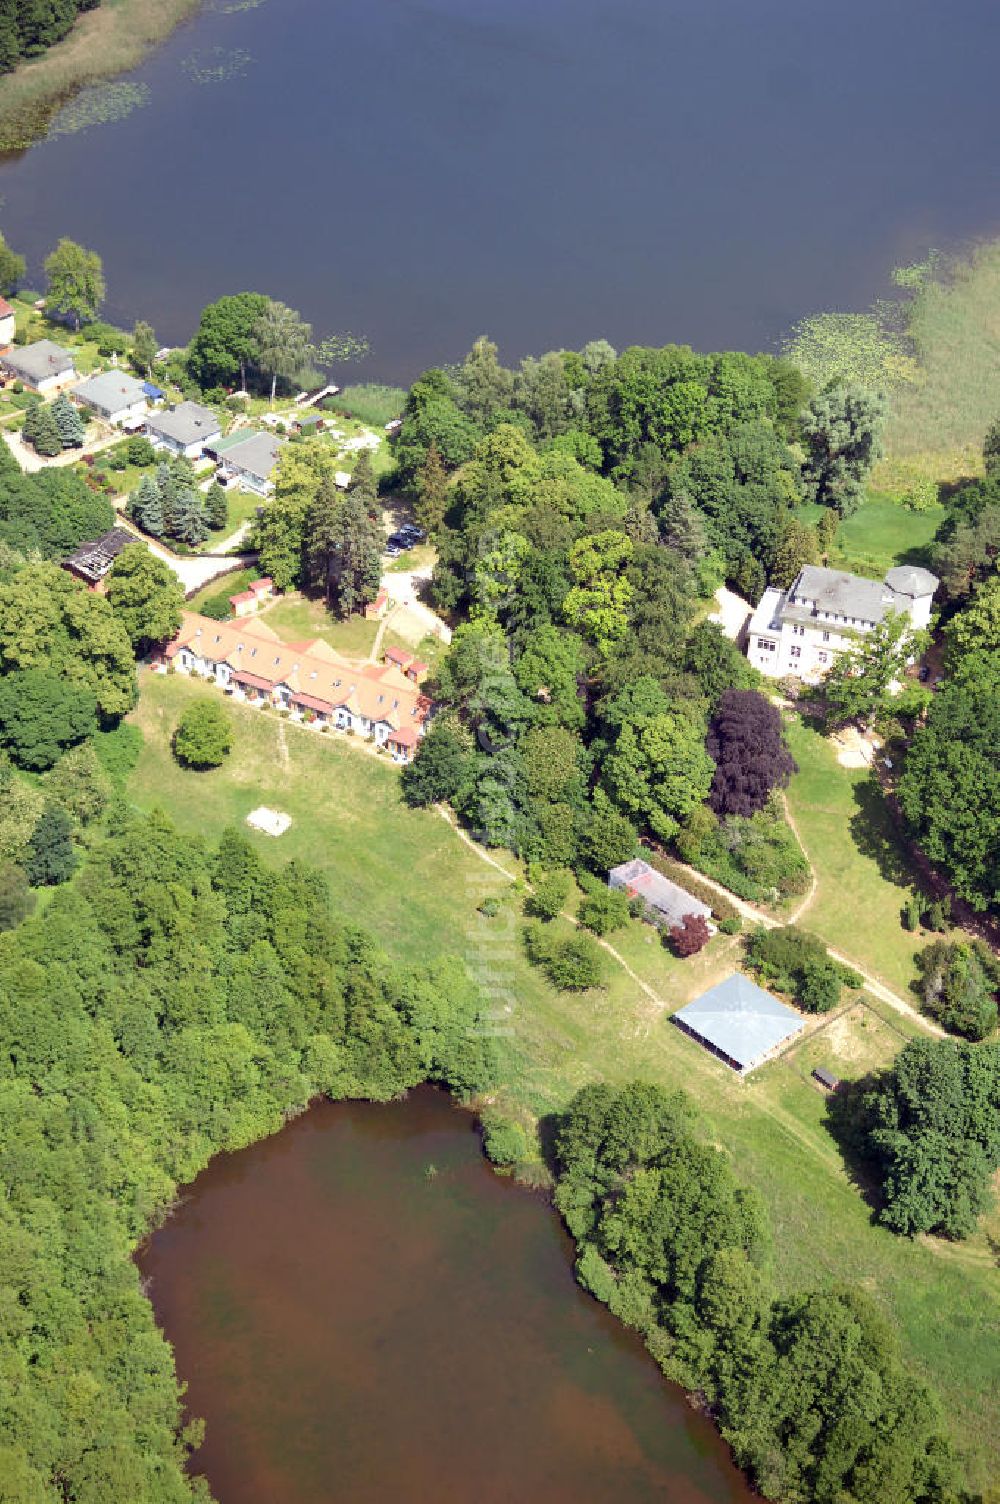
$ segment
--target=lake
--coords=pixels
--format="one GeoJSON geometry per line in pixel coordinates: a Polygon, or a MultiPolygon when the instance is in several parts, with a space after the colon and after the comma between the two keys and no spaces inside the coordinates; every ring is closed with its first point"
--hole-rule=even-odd
{"type": "Polygon", "coordinates": [[[639,1342],[574,1284],[570,1242],[545,1200],[493,1174],[482,1158],[471,1118],[441,1093],[423,1088],[399,1104],[319,1104],[276,1136],[241,1153],[215,1158],[139,1258],[159,1322],[172,1342],[191,1413],[207,1418],[207,1439],[196,1460],[221,1504],[383,1503],[394,1498],[413,1504],[607,1504],[750,1504],[751,1495],[712,1428],[661,1376],[639,1342]]]}
{"type": "Polygon", "coordinates": [[[111,320],[151,319],[162,340],[186,341],[202,304],[223,292],[258,289],[296,305],[321,334],[348,329],[372,342],[362,375],[405,382],[428,363],[457,359],[481,331],[497,338],[507,359],[604,335],[614,343],[687,341],[703,348],[771,349],[799,316],[827,308],[862,308],[887,290],[890,266],[1000,229],[995,156],[1000,9],[993,0],[613,0],[214,0],[130,77],[149,86],[149,103],[125,119],[48,141],[0,167],[0,222],[10,242],[28,254],[35,283],[43,257],[62,233],[100,250],[106,265],[111,320]]]}

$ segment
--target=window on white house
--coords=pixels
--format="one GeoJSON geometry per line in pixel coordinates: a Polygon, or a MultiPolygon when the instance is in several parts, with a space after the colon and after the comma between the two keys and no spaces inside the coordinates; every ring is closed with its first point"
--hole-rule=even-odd
{"type": "Polygon", "coordinates": [[[801,656],[801,647],[797,645],[793,645],[790,649],[790,657],[797,658],[801,656]]]}
{"type": "Polygon", "coordinates": [[[830,638],[830,634],[829,631],[824,631],[821,639],[825,642],[829,642],[830,638]]]}
{"type": "Polygon", "coordinates": [[[826,663],[828,659],[828,653],[821,651],[818,654],[818,661],[821,663],[826,663]]]}

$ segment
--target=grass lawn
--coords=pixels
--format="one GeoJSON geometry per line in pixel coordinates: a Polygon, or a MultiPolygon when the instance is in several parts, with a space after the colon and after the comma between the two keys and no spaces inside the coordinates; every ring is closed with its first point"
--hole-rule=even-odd
{"type": "MultiPolygon", "coordinates": [[[[883,578],[888,569],[899,563],[927,564],[926,551],[946,511],[942,506],[935,504],[923,511],[911,511],[889,495],[874,493],[868,495],[858,511],[840,522],[829,560],[831,566],[874,578],[883,578]]],[[[798,510],[802,521],[815,524],[824,509],[811,503],[798,510]]]]}
{"type": "MultiPolygon", "coordinates": [[[[700,956],[683,963],[666,953],[653,929],[634,921],[610,940],[653,997],[609,958],[609,987],[581,995],[557,993],[528,965],[521,949],[519,903],[509,884],[432,811],[412,811],[401,803],[396,768],[343,739],[322,736],[244,707],[234,706],[235,748],[225,767],[204,774],[181,770],[169,752],[169,736],[190,698],[218,692],[184,677],[144,674],[136,719],[146,740],[130,790],[139,806],[164,808],[182,829],[211,840],[261,802],[288,812],[295,823],[279,841],[252,834],[254,845],[271,861],[298,856],[326,872],[338,911],[375,932],[392,955],[420,959],[459,953],[485,993],[506,1060],[501,1098],[538,1115],[562,1106],[584,1081],[638,1076],[689,1090],[704,1113],[710,1137],[730,1152],[740,1178],[757,1185],[768,1204],[774,1229],[776,1274],[784,1289],[810,1285],[822,1277],[860,1282],[890,1312],[912,1360],[941,1390],[963,1452],[977,1457],[976,1476],[981,1483],[997,1457],[997,1421],[1000,1417],[1000,1304],[995,1257],[982,1237],[955,1248],[929,1240],[908,1242],[876,1228],[824,1124],[825,1098],[808,1077],[814,1063],[826,1063],[845,1078],[889,1059],[906,1035],[906,1020],[862,1002],[811,1030],[795,1050],[744,1082],[669,1023],[667,1014],[733,969],[741,953],[738,938],[717,936],[700,956]],[[488,895],[506,899],[497,918],[484,919],[477,908],[488,895]]],[[[795,729],[793,742],[803,770],[793,783],[792,798],[811,855],[821,858],[821,902],[838,923],[841,909],[824,885],[843,862],[850,884],[868,870],[867,859],[839,844],[835,855],[814,848],[822,831],[831,840],[852,810],[852,776],[829,767],[822,739],[795,729]],[[822,803],[814,826],[805,816],[814,796],[822,803]]],[[[873,864],[865,885],[856,890],[850,914],[887,913],[894,889],[873,864]]],[[[875,943],[876,915],[867,935],[851,934],[849,950],[875,943]]]]}
{"type": "Polygon", "coordinates": [[[794,717],[786,723],[789,744],[799,768],[788,787],[788,805],[817,878],[817,894],[800,922],[859,962],[904,997],[915,975],[914,956],[926,941],[902,928],[899,912],[910,887],[909,872],[890,817],[882,799],[870,783],[867,770],[840,766],[832,742],[794,717]]]}
{"type": "Polygon", "coordinates": [[[308,599],[297,592],[291,592],[261,613],[261,618],[284,639],[298,642],[319,637],[344,656],[359,659],[367,659],[375,640],[379,623],[357,614],[344,622],[330,615],[322,601],[308,599]]]}

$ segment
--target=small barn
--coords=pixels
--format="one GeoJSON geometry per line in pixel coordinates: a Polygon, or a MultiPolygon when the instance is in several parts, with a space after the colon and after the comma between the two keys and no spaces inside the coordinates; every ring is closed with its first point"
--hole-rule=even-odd
{"type": "Polygon", "coordinates": [[[673,1015],[672,1022],[743,1076],[770,1058],[786,1043],[804,1028],[804,1020],[796,1011],[781,1002],[744,975],[734,973],[673,1015]]]}

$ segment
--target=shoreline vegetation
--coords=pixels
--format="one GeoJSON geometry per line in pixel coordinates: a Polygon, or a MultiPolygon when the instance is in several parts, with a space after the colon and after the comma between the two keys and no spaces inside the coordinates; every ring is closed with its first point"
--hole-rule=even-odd
{"type": "Polygon", "coordinates": [[[108,0],[96,9],[82,14],[69,34],[40,57],[20,64],[15,71],[0,78],[0,153],[25,150],[44,136],[57,110],[83,88],[112,79],[138,65],[158,43],[201,6],[201,0],[108,0]]]}

